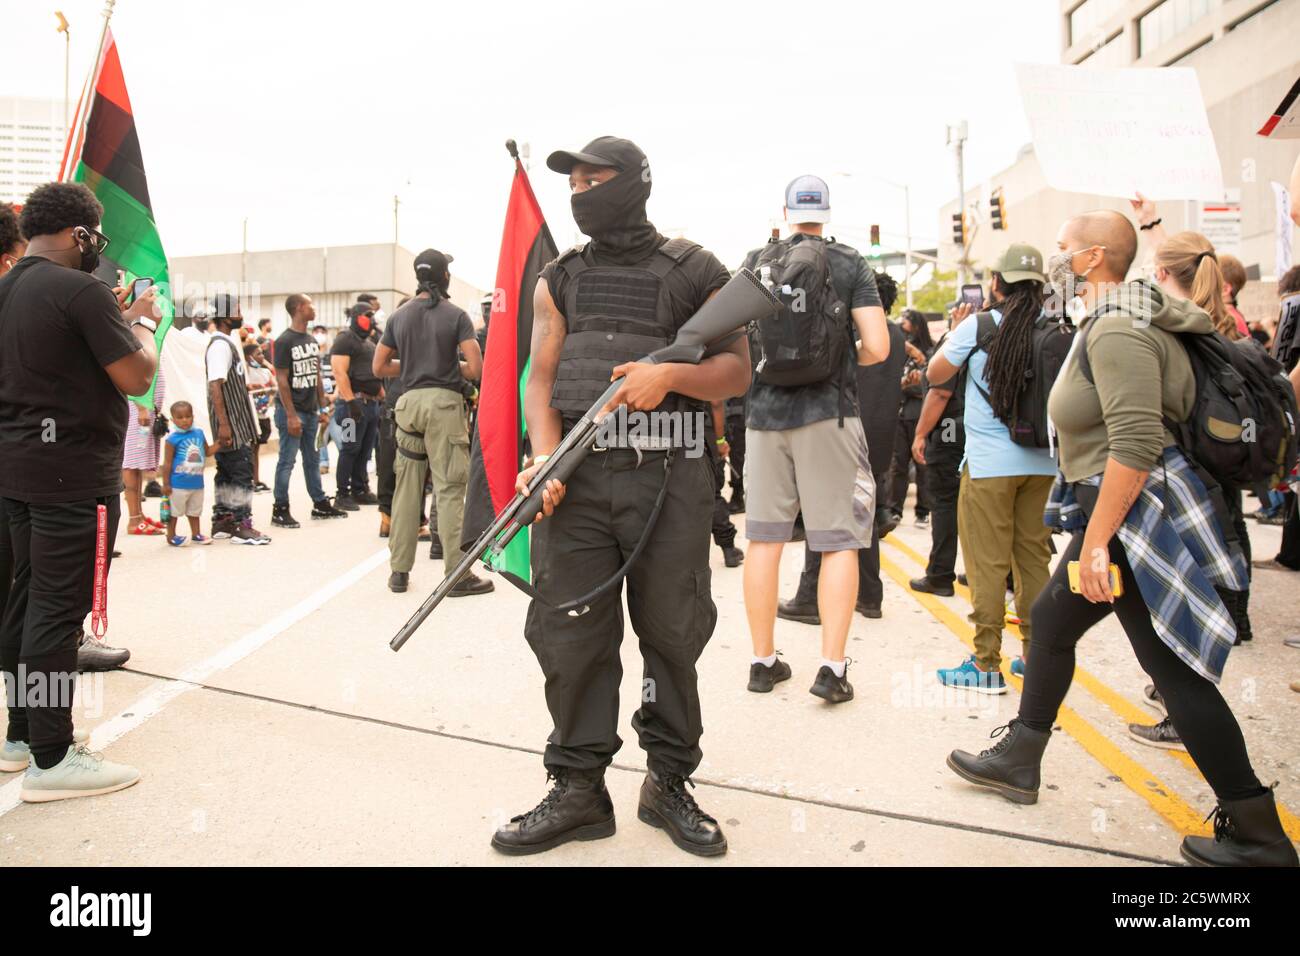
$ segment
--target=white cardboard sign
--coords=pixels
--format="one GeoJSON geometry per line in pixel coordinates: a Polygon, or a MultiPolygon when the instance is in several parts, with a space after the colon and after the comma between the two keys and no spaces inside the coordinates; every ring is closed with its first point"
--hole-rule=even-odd
{"type": "Polygon", "coordinates": [[[1050,187],[1065,191],[1131,199],[1137,191],[1154,200],[1222,200],[1224,193],[1222,170],[1195,71],[1189,68],[1125,68],[1111,69],[1065,65],[1017,64],[1018,83],[1038,159],[1050,187]]]}

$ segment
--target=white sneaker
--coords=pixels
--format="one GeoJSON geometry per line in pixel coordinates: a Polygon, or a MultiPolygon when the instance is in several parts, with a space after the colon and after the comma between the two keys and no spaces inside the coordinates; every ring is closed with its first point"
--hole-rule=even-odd
{"type": "Polygon", "coordinates": [[[42,770],[32,762],[24,775],[20,797],[23,802],[32,803],[51,802],[74,798],[107,794],[130,787],[139,781],[140,773],[136,768],[107,761],[100,755],[92,752],[83,746],[69,748],[62,761],[52,768],[42,770]]]}
{"type": "MultiPolygon", "coordinates": [[[[30,748],[27,742],[5,740],[3,746],[0,750],[0,772],[11,773],[20,772],[28,768],[30,760],[30,748]]],[[[89,731],[82,729],[74,729],[74,746],[84,745],[89,738],[89,731]]]]}

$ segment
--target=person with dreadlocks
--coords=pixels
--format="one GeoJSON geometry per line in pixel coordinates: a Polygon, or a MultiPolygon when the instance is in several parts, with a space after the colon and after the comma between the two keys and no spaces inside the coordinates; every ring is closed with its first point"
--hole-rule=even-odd
{"type": "MultiPolygon", "coordinates": [[[[980,333],[988,323],[977,318],[957,325],[926,370],[931,383],[947,382],[966,364],[965,417],[966,442],[958,502],[958,534],[971,594],[976,652],[954,668],[939,669],[941,683],[989,694],[1005,694],[1007,685],[1000,669],[1007,574],[1013,572],[1024,654],[1028,654],[1032,632],[1029,610],[1049,578],[1050,534],[1042,515],[1058,468],[1049,450],[1014,443],[1006,422],[1015,419],[1017,402],[1025,395],[1022,386],[1031,362],[1031,332],[1043,311],[1045,275],[1040,251],[1026,244],[1013,244],[994,262],[991,289],[992,333],[980,333]]],[[[1011,662],[1011,674],[1024,674],[1024,658],[1011,662]]]]}
{"type": "MultiPolygon", "coordinates": [[[[400,378],[402,392],[392,411],[396,431],[395,486],[391,508],[389,589],[397,594],[407,590],[419,533],[426,473],[432,472],[439,533],[445,545],[444,564],[449,574],[460,560],[459,547],[469,466],[470,443],[461,388],[464,379],[478,380],[482,370],[482,356],[469,315],[449,300],[451,256],[430,248],[416,256],[414,266],[420,293],[391,316],[373,358],[372,372],[376,379],[400,378]]],[[[493,583],[469,573],[450,591],[450,598],[493,592],[493,583]]]]}

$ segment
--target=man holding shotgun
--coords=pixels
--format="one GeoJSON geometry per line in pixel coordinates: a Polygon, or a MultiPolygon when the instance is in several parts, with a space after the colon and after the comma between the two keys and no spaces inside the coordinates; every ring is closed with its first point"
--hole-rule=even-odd
{"type": "Polygon", "coordinates": [[[721,855],[728,846],[716,820],[700,809],[686,787],[701,758],[702,724],[695,665],[717,622],[708,564],[714,481],[708,455],[689,455],[682,436],[699,434],[709,403],[745,393],[751,376],[744,335],[697,363],[638,364],[636,360],[672,342],[678,329],[730,279],[720,260],[691,241],[663,238],[645,216],[651,186],[648,160],[629,140],[601,136],[578,152],[557,151],[547,159],[548,168],[569,177],[575,222],[592,241],[567,251],[543,270],[535,293],[530,375],[525,395],[525,413],[534,456],[518,477],[522,492],[567,432],[620,375],[624,382],[606,408],[625,407],[628,418],[653,414],[669,441],[646,440],[643,430],[607,431],[566,483],[548,481],[532,545],[535,593],[524,630],[546,677],[546,700],[554,722],[543,760],[554,787],[536,807],[497,830],[492,845],[507,854],[537,853],[569,841],[606,838],[615,832],[614,811],[602,777],[622,743],[617,733],[623,629],[621,583],[626,578],[628,608],[644,661],[642,703],[632,720],[649,763],[637,810],[641,821],[666,831],[678,847],[700,855],[721,855]],[[561,606],[581,596],[586,609],[573,613],[561,606]]]}

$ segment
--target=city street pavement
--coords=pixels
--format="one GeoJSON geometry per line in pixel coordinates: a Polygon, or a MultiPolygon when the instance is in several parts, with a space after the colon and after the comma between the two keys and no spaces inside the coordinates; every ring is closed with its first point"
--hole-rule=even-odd
{"type": "MultiPolygon", "coordinates": [[[[408,594],[387,592],[387,551],[373,506],[340,521],[311,521],[300,474],[294,474],[293,507],[304,527],[293,531],[270,527],[270,495],[256,496],[255,520],[275,541],[268,547],[168,547],[161,538],[121,537],[110,581],[108,642],[133,650],[126,671],[84,677],[76,714],[77,725],[92,727],[91,747],[142,769],[139,785],[109,796],[44,805],[19,804],[17,775],[0,775],[0,865],[572,864],[651,865],[867,864],[1109,866],[1177,862],[1180,834],[1205,831],[1214,796],[1186,756],[1143,746],[1126,734],[1126,723],[1159,719],[1140,702],[1145,679],[1116,622],[1109,620],[1082,639],[1076,678],[1044,762],[1039,804],[1020,807],[961,782],[943,763],[950,749],[989,747],[989,734],[1016,714],[1019,680],[1003,698],[941,690],[933,671],[965,657],[971,634],[965,597],[933,598],[906,590],[929,546],[929,532],[906,523],[884,542],[884,619],[854,618],[848,649],[856,700],[833,707],[808,694],[820,654],[818,628],[778,621],[776,643],[795,675],[769,696],[746,693],[750,653],[739,569],[726,569],[713,549],[718,626],[699,666],[705,733],[695,796],[728,832],[730,853],[710,862],[688,856],[636,818],[636,796],[645,765],[629,720],[642,692],[637,647],[630,628],[623,645],[622,748],[608,777],[620,825],[614,838],[523,859],[499,857],[488,844],[494,826],[536,804],[548,787],[539,755],[549,729],[539,669],[522,636],[526,599],[499,577],[495,594],[447,601],[398,655],[387,641],[440,579],[442,566],[419,551],[408,594]]],[[[1294,612],[1296,581],[1278,572],[1257,572],[1254,600],[1255,642],[1233,651],[1221,687],[1243,729],[1258,775],[1277,790],[1293,840],[1300,837],[1300,697],[1287,686],[1300,676],[1300,653],[1281,644],[1300,628],[1294,612]]],[[[802,560],[802,545],[786,550],[780,593],[792,594],[802,560]]],[[[1257,556],[1274,554],[1281,529],[1250,525],[1257,556]]]]}

